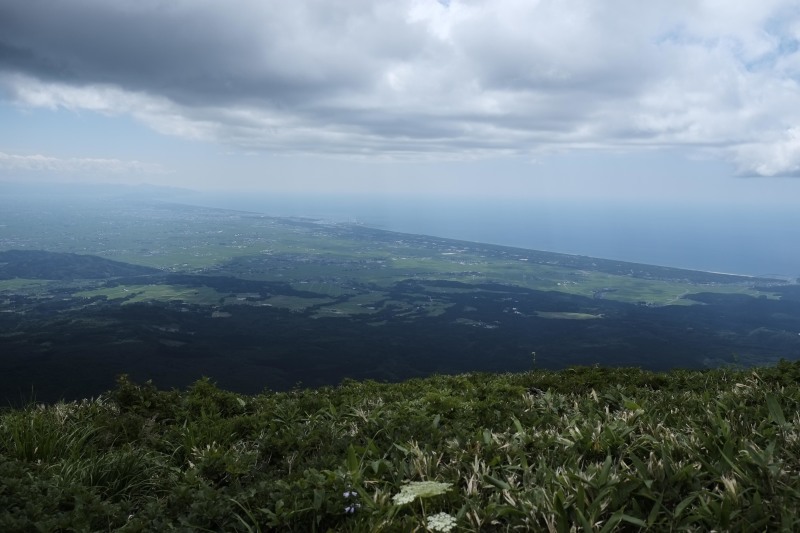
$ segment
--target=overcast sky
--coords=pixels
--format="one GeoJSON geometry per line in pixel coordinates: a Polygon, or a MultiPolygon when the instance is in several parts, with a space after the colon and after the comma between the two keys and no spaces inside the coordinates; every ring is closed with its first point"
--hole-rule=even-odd
{"type": "Polygon", "coordinates": [[[206,189],[451,195],[481,197],[621,198],[636,201],[664,201],[785,203],[800,200],[800,5],[796,0],[509,0],[477,1],[393,0],[212,1],[206,0],[1,0],[0,5],[0,179],[11,181],[143,182],[206,189]]]}

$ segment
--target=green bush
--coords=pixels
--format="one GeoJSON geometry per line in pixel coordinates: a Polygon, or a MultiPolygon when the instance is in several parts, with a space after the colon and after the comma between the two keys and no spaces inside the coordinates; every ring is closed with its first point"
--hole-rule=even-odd
{"type": "Polygon", "coordinates": [[[118,530],[129,531],[371,531],[644,530],[792,530],[800,528],[800,495],[795,474],[800,470],[800,362],[783,362],[771,368],[653,373],[637,369],[573,368],[559,372],[438,376],[394,384],[348,381],[338,387],[244,396],[221,390],[205,378],[184,391],[162,391],[121,378],[116,389],[94,401],[37,405],[0,413],[0,531],[118,530]],[[407,498],[413,487],[447,487],[440,492],[407,498]]]}

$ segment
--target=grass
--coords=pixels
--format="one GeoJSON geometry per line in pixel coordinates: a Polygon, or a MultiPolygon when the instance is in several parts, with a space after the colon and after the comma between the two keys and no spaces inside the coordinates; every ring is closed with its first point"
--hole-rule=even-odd
{"type": "MultiPolygon", "coordinates": [[[[315,281],[327,267],[334,271],[327,271],[329,277],[335,277],[335,266],[306,266],[311,281],[293,281],[292,288],[328,295],[329,299],[277,295],[259,302],[250,302],[243,299],[246,295],[223,293],[207,287],[190,287],[160,284],[138,285],[122,285],[77,291],[73,296],[87,298],[103,296],[110,300],[124,300],[125,304],[152,300],[177,301],[201,305],[235,304],[250,305],[269,305],[294,311],[302,311],[312,306],[322,306],[314,316],[347,316],[373,313],[384,305],[394,305],[412,312],[417,307],[423,308],[428,316],[438,316],[448,307],[442,303],[430,302],[425,295],[411,304],[388,300],[389,294],[379,289],[408,278],[402,272],[389,268],[381,271],[382,277],[374,277],[369,271],[359,275],[361,281],[367,279],[376,284],[370,292],[360,292],[341,281],[325,282],[315,281]],[[344,301],[335,303],[333,299],[345,297],[344,301]]],[[[736,293],[774,297],[743,286],[712,285],[699,286],[688,283],[666,282],[655,282],[584,271],[582,276],[566,281],[554,281],[565,278],[564,271],[554,275],[553,270],[564,270],[547,266],[542,268],[553,276],[551,280],[529,274],[521,281],[513,282],[514,278],[519,278],[518,270],[506,276],[486,275],[465,278],[448,270],[449,265],[439,265],[437,272],[432,271],[425,275],[416,275],[416,279],[449,280],[477,284],[491,282],[501,282],[542,290],[554,290],[591,297],[600,289],[615,289],[603,294],[602,298],[628,302],[647,302],[654,305],[695,305],[692,301],[681,297],[694,292],[736,293]]],[[[539,313],[544,318],[579,319],[598,318],[594,315],[539,313]]],[[[3,281],[10,287],[27,288],[46,287],[43,283],[3,281]]],[[[440,292],[451,293],[465,292],[469,289],[441,288],[440,292]]],[[[536,264],[524,267],[535,271],[536,264]]],[[[426,287],[431,293],[436,291],[436,287],[426,287]]],[[[293,277],[298,277],[299,272],[293,272],[293,277]]],[[[274,280],[284,279],[275,275],[274,280]]]]}
{"type": "Polygon", "coordinates": [[[206,305],[213,305],[219,303],[220,299],[224,298],[228,295],[207,287],[188,287],[159,284],[151,284],[147,285],[121,285],[113,287],[105,287],[73,293],[75,297],[89,298],[103,296],[110,300],[124,299],[126,303],[131,303],[154,300],[169,301],[178,301],[206,305]]]}
{"type": "Polygon", "coordinates": [[[579,320],[589,320],[602,318],[602,315],[597,315],[585,313],[563,312],[547,312],[537,311],[535,315],[541,318],[554,319],[579,320]]]}
{"type": "Polygon", "coordinates": [[[781,362],[775,367],[746,370],[681,371],[659,374],[633,369],[575,368],[559,372],[534,371],[520,374],[437,376],[394,384],[348,381],[338,387],[244,396],[221,390],[205,379],[185,391],[161,391],[122,379],[116,389],[98,399],[0,411],[0,530],[257,531],[435,531],[452,526],[452,531],[795,530],[800,526],[800,498],[796,478],[800,463],[800,363],[781,362]]]}
{"type": "Polygon", "coordinates": [[[544,277],[540,274],[530,274],[544,280],[532,283],[520,283],[518,279],[516,284],[540,290],[553,290],[591,297],[598,291],[605,289],[614,289],[614,291],[604,293],[602,298],[630,303],[636,303],[642,301],[657,305],[694,305],[692,301],[681,298],[686,294],[704,292],[731,294],[747,294],[751,296],[759,296],[765,293],[753,289],[747,284],[713,285],[700,285],[687,282],[648,280],[602,273],[582,271],[580,276],[573,275],[576,271],[569,269],[561,269],[560,273],[552,271],[544,277]]]}
{"type": "Polygon", "coordinates": [[[318,309],[313,316],[317,318],[332,315],[349,316],[356,315],[375,314],[383,307],[377,303],[386,298],[386,296],[379,293],[370,293],[351,298],[341,303],[326,305],[318,309]]]}
{"type": "Polygon", "coordinates": [[[41,288],[46,286],[52,282],[49,280],[32,279],[18,278],[11,279],[0,280],[0,292],[13,291],[23,289],[41,288]]]}
{"type": "Polygon", "coordinates": [[[314,298],[310,298],[294,296],[278,295],[274,295],[264,302],[275,307],[283,308],[292,311],[303,311],[310,307],[317,305],[322,305],[331,303],[333,299],[314,298]]]}

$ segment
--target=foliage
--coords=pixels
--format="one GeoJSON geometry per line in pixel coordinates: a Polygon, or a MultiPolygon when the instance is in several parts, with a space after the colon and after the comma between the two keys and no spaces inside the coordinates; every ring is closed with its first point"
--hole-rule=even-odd
{"type": "Polygon", "coordinates": [[[797,530],[800,526],[800,498],[796,478],[800,465],[800,363],[782,362],[775,367],[746,370],[676,371],[658,374],[635,369],[573,368],[559,372],[438,376],[393,384],[347,381],[336,387],[244,396],[222,390],[204,379],[185,391],[160,391],[151,384],[136,384],[123,377],[113,391],[96,399],[0,411],[0,531],[114,530],[129,531],[320,531],[705,530],[797,530]]]}

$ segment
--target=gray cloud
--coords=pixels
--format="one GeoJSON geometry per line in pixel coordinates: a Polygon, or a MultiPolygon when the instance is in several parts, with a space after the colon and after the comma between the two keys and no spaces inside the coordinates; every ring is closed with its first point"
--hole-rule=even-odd
{"type": "Polygon", "coordinates": [[[392,2],[307,0],[300,2],[241,0],[227,3],[204,0],[141,0],[137,2],[9,0],[0,4],[0,86],[20,105],[63,107],[132,115],[162,133],[214,140],[248,149],[381,156],[471,157],[482,154],[525,154],[568,149],[629,149],[680,146],[712,153],[735,162],[744,175],[793,175],[800,167],[796,129],[800,119],[800,9],[792,0],[728,3],[711,0],[692,2],[617,0],[600,3],[588,0],[525,2],[498,0],[494,2],[410,0],[392,2]]]}
{"type": "Polygon", "coordinates": [[[198,105],[220,102],[258,101],[301,105],[306,99],[348,90],[363,90],[379,72],[379,62],[392,57],[403,58],[416,39],[425,35],[400,23],[384,33],[373,25],[374,19],[400,14],[383,13],[370,2],[348,2],[346,11],[327,2],[278,3],[243,1],[231,6],[202,0],[165,3],[152,0],[130,3],[77,0],[69,2],[11,1],[0,8],[0,28],[4,65],[40,79],[79,84],[111,84],[137,91],[151,92],[169,97],[179,104],[198,105]]]}

